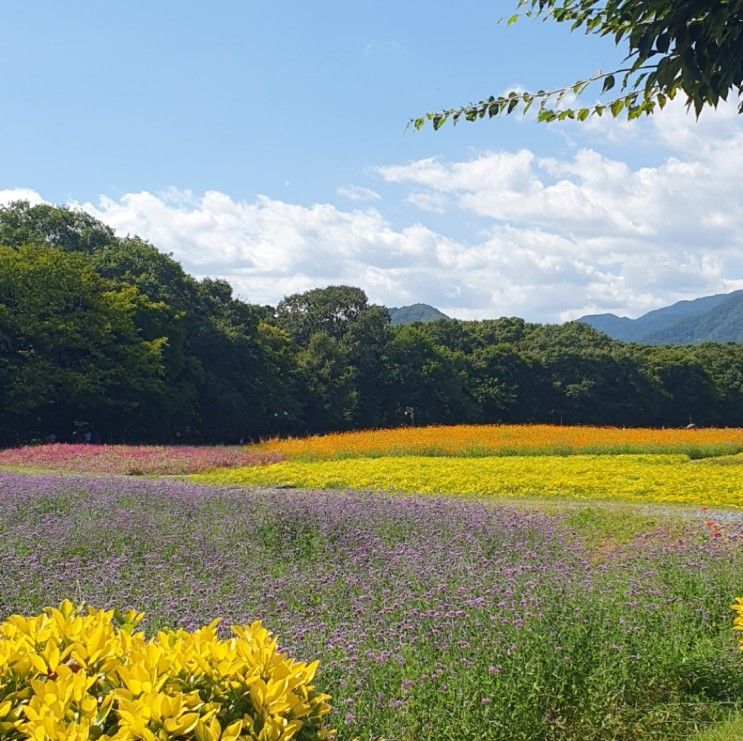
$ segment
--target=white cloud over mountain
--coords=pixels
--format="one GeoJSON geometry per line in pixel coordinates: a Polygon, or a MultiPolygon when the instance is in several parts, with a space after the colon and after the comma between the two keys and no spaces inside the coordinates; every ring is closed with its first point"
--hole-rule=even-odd
{"type": "MultiPolygon", "coordinates": [[[[530,150],[485,152],[466,161],[450,162],[432,158],[376,168],[379,185],[339,188],[338,193],[358,205],[346,210],[332,204],[299,205],[263,196],[243,202],[215,190],[196,195],[183,191],[129,193],[115,200],[107,197],[80,206],[124,234],[139,234],[182,261],[194,274],[226,277],[246,300],[273,303],[288,293],[331,283],[349,283],[363,287],[373,300],[393,305],[425,300],[460,318],[517,315],[536,320],[559,320],[599,309],[635,313],[678,299],[743,287],[743,201],[740,174],[743,170],[743,127],[730,106],[695,120],[676,107],[655,120],[627,127],[626,144],[651,138],[667,155],[654,166],[634,167],[601,153],[600,142],[577,149],[569,158],[541,158],[530,150]],[[421,211],[407,226],[394,226],[381,206],[360,207],[364,203],[390,203],[376,192],[384,187],[421,211]],[[449,215],[477,221],[477,232],[457,240],[425,224],[433,213],[440,225],[449,215]]],[[[592,124],[587,133],[616,140],[619,123],[592,124]]],[[[41,199],[33,190],[0,191],[0,202],[16,198],[41,199]]]]}

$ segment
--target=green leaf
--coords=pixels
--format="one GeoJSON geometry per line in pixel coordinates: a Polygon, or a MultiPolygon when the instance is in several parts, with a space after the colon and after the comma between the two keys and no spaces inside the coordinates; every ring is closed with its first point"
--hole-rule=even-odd
{"type": "Polygon", "coordinates": [[[616,118],[622,110],[624,106],[624,101],[620,98],[611,103],[610,108],[612,115],[616,118]]]}
{"type": "MultiPolygon", "coordinates": [[[[602,81],[602,95],[621,88],[623,103],[611,102],[607,109],[616,116],[625,111],[631,119],[661,109],[680,88],[690,108],[699,113],[703,107],[715,106],[731,93],[736,94],[741,90],[741,60],[743,56],[743,35],[733,32],[741,26],[741,0],[571,0],[516,0],[517,12],[499,21],[511,25],[523,16],[540,18],[544,22],[565,22],[575,30],[582,27],[586,33],[611,39],[619,46],[624,46],[625,67],[607,74],[597,74],[553,91],[532,93],[538,100],[549,101],[554,117],[540,113],[540,120],[556,120],[559,115],[554,109],[562,110],[566,94],[582,95],[590,83],[602,81]],[[628,91],[642,91],[639,106],[636,98],[626,98],[628,91]]],[[[473,110],[472,116],[482,117],[509,113],[516,109],[509,102],[516,97],[526,106],[530,100],[525,95],[509,93],[497,108],[490,108],[492,98],[460,110],[473,110]]],[[[595,108],[589,108],[588,116],[603,112],[595,108]]]]}

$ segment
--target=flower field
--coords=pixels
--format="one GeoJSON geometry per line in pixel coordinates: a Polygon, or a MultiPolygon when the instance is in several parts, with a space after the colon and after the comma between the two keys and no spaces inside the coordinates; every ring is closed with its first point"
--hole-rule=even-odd
{"type": "Polygon", "coordinates": [[[287,458],[331,458],[397,456],[500,456],[645,453],[653,454],[680,453],[696,458],[743,453],[743,429],[631,429],[604,427],[537,425],[459,425],[449,426],[411,427],[330,434],[322,436],[270,441],[251,447],[251,451],[277,454],[287,458]]]}
{"type": "Polygon", "coordinates": [[[220,484],[273,486],[328,489],[349,488],[403,492],[436,493],[508,498],[528,497],[620,501],[743,508],[743,465],[722,465],[723,461],[743,459],[712,459],[693,461],[686,456],[678,455],[609,455],[540,456],[471,458],[418,456],[346,459],[318,461],[291,460],[260,467],[227,469],[194,476],[197,480],[220,484]]]}
{"type": "Polygon", "coordinates": [[[281,650],[300,661],[321,661],[313,686],[332,697],[333,713],[326,719],[342,739],[678,739],[728,715],[743,696],[743,673],[729,605],[743,592],[743,524],[736,518],[713,530],[699,519],[672,526],[662,519],[646,522],[622,545],[613,544],[609,555],[584,532],[585,522],[565,515],[515,509],[465,498],[397,497],[359,493],[216,488],[170,479],[0,474],[0,616],[35,613],[67,596],[103,607],[134,607],[147,613],[142,626],[148,635],[166,626],[191,631],[219,616],[227,626],[259,620],[279,638],[281,650]]]}
{"type": "Polygon", "coordinates": [[[341,740],[678,739],[733,717],[743,706],[743,664],[734,628],[743,628],[743,515],[743,461],[741,430],[629,430],[534,426],[487,426],[373,431],[268,443],[240,448],[48,445],[0,451],[0,628],[11,613],[32,614],[62,601],[145,611],[137,652],[116,654],[122,639],[110,612],[84,612],[58,635],[60,656],[80,620],[104,620],[119,668],[106,663],[107,680],[95,669],[87,680],[38,642],[35,669],[17,658],[30,644],[11,628],[0,648],[0,738],[135,738],[154,732],[208,740],[254,738],[280,740],[328,737],[333,727],[341,740]],[[284,679],[268,677],[269,667],[294,666],[323,711],[310,717],[299,703],[251,690],[249,707],[233,691],[261,672],[267,690],[285,692],[284,679]],[[272,640],[257,621],[278,638],[277,663],[228,667],[222,660],[229,639],[228,625],[252,626],[249,640],[271,653],[272,640]],[[158,663],[162,688],[142,695],[125,682],[158,647],[179,647],[158,663]],[[9,668],[9,649],[28,671],[27,686],[9,668]],[[52,708],[67,707],[67,720],[51,726],[52,708]],[[50,661],[58,667],[45,678],[37,672],[50,661]],[[236,671],[219,687],[219,671],[236,671]],[[79,724],[79,736],[71,735],[65,723],[79,724]]]}
{"type": "Polygon", "coordinates": [[[106,473],[128,475],[174,475],[200,472],[220,467],[247,466],[278,459],[277,455],[249,453],[240,447],[178,446],[142,446],[82,444],[48,444],[0,450],[0,468],[43,470],[78,473],[106,473]]]}

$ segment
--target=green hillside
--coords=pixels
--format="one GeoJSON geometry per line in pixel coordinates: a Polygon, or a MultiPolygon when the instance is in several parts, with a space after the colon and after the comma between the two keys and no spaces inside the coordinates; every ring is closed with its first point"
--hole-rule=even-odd
{"type": "Polygon", "coordinates": [[[412,305],[396,308],[389,308],[392,326],[400,326],[420,322],[430,322],[445,319],[449,319],[449,317],[434,307],[427,304],[417,303],[412,305]]]}

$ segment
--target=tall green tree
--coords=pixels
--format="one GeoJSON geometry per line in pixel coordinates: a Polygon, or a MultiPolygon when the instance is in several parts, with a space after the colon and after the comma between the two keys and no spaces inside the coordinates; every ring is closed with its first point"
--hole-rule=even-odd
{"type": "Polygon", "coordinates": [[[44,244],[65,250],[90,253],[116,242],[113,230],[83,211],[57,207],[46,204],[32,205],[26,201],[18,201],[0,208],[0,244],[11,247],[17,247],[28,244],[44,244]]]}
{"type": "Polygon", "coordinates": [[[719,399],[720,389],[716,387],[709,372],[687,347],[662,346],[652,353],[649,365],[662,390],[663,400],[660,416],[661,425],[683,426],[689,423],[708,426],[721,424],[719,399]]]}
{"type": "Polygon", "coordinates": [[[310,337],[306,347],[297,353],[297,365],[303,404],[303,418],[307,430],[323,432],[349,428],[353,422],[357,400],[355,385],[355,372],[348,362],[347,354],[336,339],[323,332],[316,332],[310,337]]]}
{"type": "Polygon", "coordinates": [[[471,374],[473,380],[474,394],[480,409],[482,421],[488,423],[533,421],[539,419],[541,410],[540,387],[535,361],[529,355],[508,344],[502,343],[478,349],[473,353],[471,374]]]}
{"type": "Polygon", "coordinates": [[[353,369],[353,373],[356,401],[353,419],[354,427],[378,427],[384,424],[390,389],[388,374],[388,364],[387,349],[392,336],[389,312],[384,307],[372,306],[359,314],[355,321],[351,323],[341,341],[348,365],[353,369]]]}
{"type": "Polygon", "coordinates": [[[165,338],[142,339],[134,322],[138,310],[159,311],[162,307],[151,303],[132,286],[113,291],[81,255],[46,247],[22,246],[18,250],[0,246],[0,407],[3,411],[0,423],[0,440],[9,442],[51,435],[68,440],[77,426],[84,424],[105,439],[139,438],[145,435],[152,418],[159,414],[158,404],[163,388],[162,356],[165,338]]]}
{"type": "Polygon", "coordinates": [[[329,286],[291,295],[282,300],[277,306],[276,321],[301,346],[306,345],[313,334],[321,332],[336,340],[340,340],[352,324],[369,306],[367,297],[363,290],[348,286],[329,286]]]}
{"type": "Polygon", "coordinates": [[[389,379],[390,389],[388,410],[390,422],[405,422],[404,412],[407,407],[414,407],[416,423],[423,424],[470,421],[478,415],[469,380],[468,358],[464,353],[450,350],[433,342],[425,325],[408,325],[398,329],[389,345],[389,379]]]}

